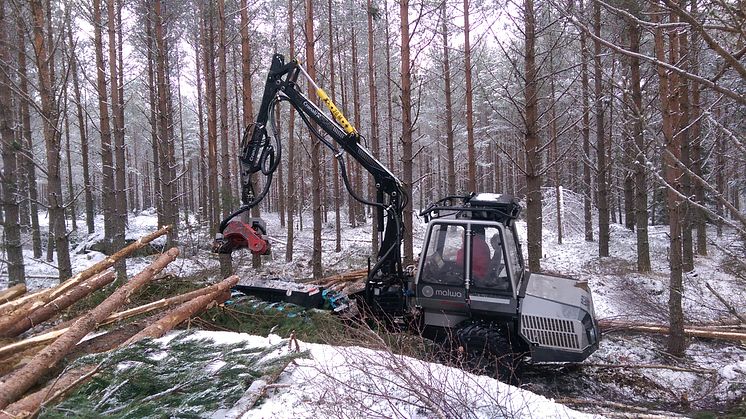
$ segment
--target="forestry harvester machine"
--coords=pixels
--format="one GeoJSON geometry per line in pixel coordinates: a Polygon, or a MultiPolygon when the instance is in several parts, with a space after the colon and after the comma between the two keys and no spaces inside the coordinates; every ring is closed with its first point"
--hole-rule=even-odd
{"type": "Polygon", "coordinates": [[[468,351],[529,354],[533,362],[580,362],[598,348],[600,337],[590,290],[586,281],[529,272],[525,266],[515,224],[521,208],[514,198],[502,194],[484,193],[447,197],[436,202],[420,213],[428,223],[423,250],[416,272],[403,266],[401,251],[404,228],[402,217],[409,197],[400,180],[364,147],[362,137],[327,95],[311,78],[296,59],[286,63],[282,54],[274,54],[256,121],[244,134],[240,156],[243,205],[221,222],[213,247],[216,253],[228,253],[246,247],[256,254],[265,254],[270,250],[264,222],[247,214],[268,194],[273,175],[281,160],[281,141],[274,124],[273,110],[281,101],[289,102],[316,138],[332,151],[337,160],[345,187],[355,200],[375,208],[381,240],[375,263],[369,268],[364,291],[359,295],[367,309],[375,315],[402,324],[416,324],[420,327],[447,333],[457,338],[468,351]],[[347,175],[345,155],[349,156],[370,173],[374,180],[377,192],[374,200],[365,199],[352,189],[347,175]],[[330,113],[331,118],[301,92],[297,81],[301,74],[330,113]],[[259,173],[266,177],[261,191],[255,191],[252,176],[259,173]]]}

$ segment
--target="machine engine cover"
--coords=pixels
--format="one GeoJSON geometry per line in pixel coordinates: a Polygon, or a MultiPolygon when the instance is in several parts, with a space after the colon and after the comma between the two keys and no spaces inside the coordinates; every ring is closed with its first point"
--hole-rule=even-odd
{"type": "Polygon", "coordinates": [[[591,294],[586,282],[568,278],[539,274],[531,274],[520,308],[519,333],[529,344],[532,360],[540,362],[581,362],[598,348],[599,332],[595,316],[591,294]]]}

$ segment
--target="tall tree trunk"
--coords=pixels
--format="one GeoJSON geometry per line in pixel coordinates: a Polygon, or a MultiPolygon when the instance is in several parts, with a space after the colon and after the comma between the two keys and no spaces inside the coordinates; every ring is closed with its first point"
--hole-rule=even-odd
{"type": "Polygon", "coordinates": [[[446,161],[447,171],[447,195],[456,195],[456,182],[455,167],[454,144],[453,113],[452,109],[450,64],[448,39],[447,10],[446,2],[443,1],[441,11],[443,46],[443,64],[444,78],[446,122],[446,145],[447,157],[446,161]]]}
{"type": "MultiPolygon", "coordinates": [[[[314,278],[320,278],[322,275],[321,256],[322,251],[321,230],[321,187],[320,142],[311,135],[311,162],[312,180],[313,184],[312,188],[313,240],[312,269],[314,278]]],[[[316,78],[314,41],[313,0],[305,0],[306,14],[305,24],[306,52],[306,60],[307,72],[312,79],[316,78]]],[[[311,100],[317,104],[315,97],[311,100]]],[[[311,129],[317,129],[314,125],[311,129]]]]}
{"type": "MultiPolygon", "coordinates": [[[[71,224],[72,230],[77,230],[77,226],[76,201],[74,189],[74,182],[72,170],[72,165],[70,147],[70,127],[68,115],[66,111],[64,117],[65,133],[65,152],[66,158],[67,180],[67,188],[70,212],[71,224]]],[[[65,98],[65,109],[67,109],[67,88],[65,88],[63,95],[65,98]]]]}
{"type": "MultiPolygon", "coordinates": [[[[353,100],[354,120],[354,125],[357,127],[361,126],[362,121],[361,112],[361,104],[359,83],[358,56],[357,39],[354,26],[351,27],[352,57],[351,65],[352,67],[353,100]]],[[[355,199],[350,199],[349,204],[354,210],[354,220],[361,224],[365,224],[365,209],[355,199]]],[[[356,191],[360,192],[362,189],[362,171],[359,164],[354,164],[351,171],[353,175],[352,182],[356,191]]]]}
{"type": "MultiPolygon", "coordinates": [[[[287,189],[287,239],[285,259],[287,263],[293,260],[294,240],[295,230],[294,219],[296,208],[296,198],[295,193],[297,180],[295,176],[288,176],[287,189]]],[[[295,152],[294,123],[295,117],[294,110],[291,106],[288,127],[288,173],[295,173],[295,152]]],[[[295,56],[295,46],[294,9],[293,0],[288,0],[288,26],[289,50],[291,57],[295,56]]]]}
{"type": "MultiPolygon", "coordinates": [[[[248,15],[248,6],[243,6],[246,0],[242,0],[241,21],[241,39],[242,61],[242,76],[243,98],[243,118],[244,126],[247,127],[254,122],[253,104],[252,103],[253,92],[250,79],[251,71],[250,65],[251,59],[251,54],[250,41],[248,31],[249,24],[248,15]]],[[[252,265],[255,269],[261,267],[261,259],[260,255],[252,254],[252,265]]],[[[260,210],[259,206],[255,206],[251,210],[252,217],[260,217],[260,210]]]]}
{"type": "MultiPolygon", "coordinates": [[[[207,166],[205,161],[207,152],[205,144],[205,136],[203,98],[201,69],[202,61],[200,55],[201,51],[200,36],[197,35],[194,43],[195,55],[195,64],[197,91],[197,113],[199,128],[199,140],[200,154],[198,160],[199,198],[199,210],[198,212],[200,220],[211,219],[208,215],[207,211],[208,207],[207,166]]],[[[200,29],[203,25],[200,23],[200,29]]],[[[200,15],[200,22],[202,18],[200,15]]]]}
{"type": "MultiPolygon", "coordinates": [[[[373,4],[372,0],[367,0],[368,50],[368,80],[370,109],[371,127],[371,140],[372,154],[376,159],[380,159],[380,151],[378,123],[378,119],[376,75],[374,61],[373,34],[373,4]]],[[[374,210],[371,218],[372,244],[372,253],[377,252],[379,247],[379,234],[378,218],[374,210]]],[[[370,196],[375,196],[377,188],[373,177],[368,175],[370,196]]],[[[380,226],[381,230],[384,227],[380,226]]]]}
{"type": "Polygon", "coordinates": [[[39,88],[42,105],[42,113],[44,120],[44,135],[47,153],[48,205],[50,216],[50,227],[54,232],[54,240],[57,253],[57,260],[60,282],[64,281],[72,275],[69,250],[69,243],[66,229],[60,172],[60,141],[56,125],[59,117],[54,95],[52,70],[53,63],[48,54],[48,45],[44,38],[45,17],[43,7],[40,0],[30,0],[34,22],[34,47],[37,60],[37,66],[39,81],[39,88]]]}
{"type": "Polygon", "coordinates": [[[22,147],[27,150],[20,162],[24,167],[27,178],[29,202],[29,208],[31,224],[32,250],[35,258],[42,258],[42,245],[38,214],[38,203],[39,197],[37,188],[36,173],[36,167],[33,161],[33,145],[29,101],[29,92],[26,59],[26,39],[25,41],[26,32],[25,25],[20,14],[17,17],[18,55],[19,87],[21,96],[20,105],[20,116],[22,128],[22,147]]]}
{"type": "MultiPolygon", "coordinates": [[[[700,102],[700,94],[701,86],[696,83],[692,83],[692,98],[693,113],[692,117],[694,121],[691,131],[692,145],[691,153],[692,161],[692,170],[697,176],[702,177],[704,161],[703,158],[703,139],[701,135],[701,130],[702,106],[700,102]]],[[[707,256],[707,238],[706,227],[707,217],[706,212],[698,208],[694,208],[694,223],[696,228],[697,244],[697,254],[703,256],[707,256]]],[[[695,75],[700,73],[699,61],[700,51],[698,32],[695,30],[690,33],[691,40],[689,56],[690,62],[690,72],[695,75]]],[[[694,194],[697,201],[702,205],[706,205],[705,194],[704,188],[700,182],[694,182],[694,194]]],[[[691,0],[691,14],[697,16],[697,0],[691,0]]]]}
{"type": "MultiPolygon", "coordinates": [[[[680,111],[674,135],[678,136],[681,149],[681,162],[688,168],[692,169],[692,163],[690,141],[690,128],[691,120],[689,88],[690,83],[688,79],[679,78],[678,93],[680,111]]],[[[681,221],[682,237],[682,268],[684,272],[691,272],[694,268],[692,220],[693,221],[692,213],[694,209],[687,201],[683,201],[680,209],[682,217],[681,221]]],[[[678,65],[686,72],[691,72],[690,65],[688,39],[687,34],[683,33],[677,37],[679,42],[679,56],[683,58],[678,65]]],[[[683,194],[688,197],[693,196],[692,181],[687,173],[682,173],[681,185],[683,194]]]]}
{"type": "MultiPolygon", "coordinates": [[[[683,329],[682,294],[682,251],[680,217],[680,199],[674,190],[667,190],[670,247],[669,252],[670,281],[669,288],[669,321],[670,333],[668,343],[668,352],[675,356],[682,356],[685,348],[685,339],[683,329]]],[[[677,124],[674,118],[678,111],[677,106],[678,100],[677,83],[678,79],[675,74],[669,75],[663,67],[657,66],[658,71],[662,117],[663,134],[667,153],[663,156],[665,177],[671,187],[680,189],[680,171],[674,160],[680,157],[681,148],[678,137],[674,131],[677,124]]],[[[669,58],[666,62],[665,51],[665,43],[663,30],[659,25],[654,32],[656,58],[661,62],[677,63],[678,59],[677,42],[674,28],[669,33],[669,58]]],[[[660,22],[660,7],[656,4],[654,19],[656,23],[660,22]]]]}
{"type": "Polygon", "coordinates": [[[476,157],[474,139],[473,106],[472,76],[471,71],[471,56],[470,35],[469,12],[469,0],[464,0],[464,50],[465,82],[466,119],[467,137],[467,153],[468,169],[467,188],[468,192],[476,192],[476,157]]]}
{"type": "Polygon", "coordinates": [[[148,85],[151,132],[151,139],[153,166],[152,178],[154,205],[156,210],[158,227],[166,225],[163,215],[163,203],[161,175],[160,152],[160,148],[158,136],[159,128],[158,128],[156,91],[155,72],[155,57],[153,53],[155,49],[155,45],[152,33],[152,24],[154,19],[150,11],[146,27],[146,37],[148,45],[147,53],[148,67],[148,85]]]}
{"type": "Polygon", "coordinates": [[[558,142],[557,117],[556,112],[557,104],[555,82],[555,77],[554,75],[556,70],[554,64],[554,51],[548,51],[549,57],[550,71],[552,75],[550,81],[551,105],[550,114],[550,136],[552,155],[551,160],[553,164],[552,172],[555,191],[556,219],[557,227],[557,240],[558,244],[562,244],[563,240],[563,215],[562,188],[560,178],[560,166],[558,142]]]}
{"type": "MultiPolygon", "coordinates": [[[[119,78],[118,74],[121,69],[117,69],[116,17],[114,0],[107,0],[109,68],[111,88],[111,99],[114,145],[114,158],[116,163],[115,172],[115,186],[116,214],[114,223],[115,231],[113,239],[114,248],[121,249],[125,244],[125,229],[127,222],[126,179],[126,170],[124,138],[124,111],[121,107],[119,78]]],[[[122,281],[126,276],[126,262],[124,258],[116,267],[118,278],[122,281]]]]}
{"type": "MultiPolygon", "coordinates": [[[[637,272],[649,272],[651,269],[648,232],[648,210],[647,183],[645,169],[645,142],[643,134],[643,120],[644,116],[642,91],[641,86],[640,61],[635,57],[629,57],[633,125],[632,127],[634,140],[636,160],[634,177],[635,181],[635,218],[637,257],[637,272]]],[[[631,21],[628,28],[630,39],[630,51],[639,52],[641,36],[640,27],[631,21]]]]}
{"type": "MultiPolygon", "coordinates": [[[[385,17],[386,57],[386,86],[387,98],[393,98],[392,94],[391,55],[391,36],[389,26],[389,8],[387,3],[384,3],[385,17]]],[[[395,144],[393,138],[394,129],[393,126],[393,100],[387,100],[387,121],[388,125],[387,130],[388,158],[388,167],[394,172],[396,172],[395,165],[394,154],[395,144]]]]}
{"type": "MultiPolygon", "coordinates": [[[[9,75],[13,73],[10,69],[11,57],[10,44],[5,31],[0,31],[0,135],[3,166],[2,184],[4,241],[7,257],[9,286],[20,284],[25,284],[25,270],[20,231],[17,183],[17,156],[22,156],[18,152],[22,147],[22,143],[17,142],[13,127],[18,125],[13,120],[11,81],[9,75]]],[[[0,27],[5,28],[10,27],[6,13],[5,0],[0,0],[0,27]]]]}
{"type": "MultiPolygon", "coordinates": [[[[605,97],[602,89],[601,44],[598,40],[594,40],[594,91],[595,95],[594,102],[595,108],[596,130],[597,174],[597,188],[599,236],[599,257],[609,256],[609,207],[606,148],[604,117],[605,97]]],[[[601,35],[601,17],[600,4],[598,0],[594,0],[593,4],[594,24],[594,34],[598,39],[601,35]]]]}
{"type": "MultiPolygon", "coordinates": [[[[339,165],[337,161],[332,162],[333,168],[335,222],[335,252],[341,252],[341,225],[340,196],[339,165]]],[[[330,88],[332,101],[336,104],[335,70],[334,49],[334,33],[332,23],[332,0],[328,0],[328,19],[329,51],[330,73],[330,88]]]]}
{"type": "Polygon", "coordinates": [[[77,57],[75,51],[75,44],[73,40],[71,23],[68,20],[68,40],[70,56],[70,71],[72,76],[78,124],[81,146],[81,150],[83,177],[84,199],[85,203],[86,223],[88,234],[92,234],[95,230],[94,223],[94,211],[90,171],[88,138],[87,133],[87,126],[84,113],[77,66],[77,57]]]}
{"type": "Polygon", "coordinates": [[[527,238],[529,262],[529,269],[533,272],[541,271],[540,260],[542,256],[542,212],[541,173],[541,157],[539,153],[538,120],[538,77],[535,59],[535,48],[536,36],[534,4],[533,0],[524,0],[523,4],[524,19],[525,49],[524,53],[525,83],[524,99],[525,103],[525,149],[526,163],[525,168],[527,189],[526,193],[527,199],[527,238]]]}
{"type": "MultiPolygon", "coordinates": [[[[412,135],[413,131],[412,108],[411,70],[412,64],[410,57],[409,8],[409,0],[400,0],[401,40],[401,83],[402,129],[401,139],[402,153],[401,162],[403,169],[403,185],[405,190],[412,191],[413,181],[413,146],[412,135]]],[[[404,266],[413,263],[413,243],[412,226],[413,222],[412,199],[410,199],[404,210],[404,266]]]]}
{"type": "MultiPolygon", "coordinates": [[[[591,172],[590,135],[589,84],[587,38],[585,32],[581,32],[580,36],[581,54],[581,76],[582,116],[583,157],[584,209],[584,229],[586,241],[593,241],[592,200],[593,192],[591,172]]],[[[585,14],[585,9],[583,5],[583,0],[580,0],[580,8],[585,14]]]]}
{"type": "MultiPolygon", "coordinates": [[[[232,194],[230,169],[231,155],[229,147],[228,134],[228,102],[227,83],[226,44],[225,21],[225,4],[224,0],[217,0],[218,16],[218,66],[220,121],[220,135],[222,156],[221,175],[222,218],[226,217],[230,214],[233,200],[232,194]]],[[[232,261],[230,255],[222,255],[219,257],[222,277],[228,277],[232,272],[232,261]]]]}
{"type": "Polygon", "coordinates": [[[116,202],[116,198],[114,174],[114,164],[112,154],[110,121],[109,117],[108,100],[103,50],[101,4],[101,0],[93,0],[94,43],[97,67],[97,88],[99,111],[99,126],[101,142],[102,188],[102,200],[107,204],[103,206],[105,239],[110,252],[112,251],[114,235],[116,234],[116,205],[110,205],[116,202]]]}
{"type": "Polygon", "coordinates": [[[174,226],[167,236],[167,246],[172,247],[178,239],[178,211],[176,199],[176,182],[173,155],[172,114],[170,105],[170,84],[167,78],[168,68],[168,56],[166,44],[162,4],[161,0],[155,0],[153,10],[154,23],[156,76],[157,96],[157,108],[160,161],[162,166],[161,175],[161,189],[164,212],[164,221],[174,226]]]}

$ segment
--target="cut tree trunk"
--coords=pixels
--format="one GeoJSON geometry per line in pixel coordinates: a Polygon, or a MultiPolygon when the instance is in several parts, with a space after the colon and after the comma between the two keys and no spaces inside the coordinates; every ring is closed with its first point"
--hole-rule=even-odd
{"type": "Polygon", "coordinates": [[[125,345],[134,343],[145,338],[158,338],[178,325],[191,317],[196,313],[206,309],[211,303],[225,301],[225,299],[221,299],[230,288],[238,283],[239,277],[235,275],[222,281],[214,292],[210,294],[204,295],[186,303],[167,313],[159,320],[128,340],[125,345]]]}
{"type": "Polygon", "coordinates": [[[100,274],[73,288],[64,294],[47,304],[31,312],[21,313],[17,312],[13,315],[0,320],[0,337],[14,337],[19,335],[29,329],[50,319],[60,312],[86,296],[112,282],[115,278],[114,272],[109,271],[100,274]]]}
{"type": "MultiPolygon", "coordinates": [[[[189,301],[204,295],[215,293],[222,284],[214,284],[214,285],[183,294],[153,302],[127,310],[111,314],[97,326],[103,326],[124,320],[136,316],[149,313],[161,309],[166,308],[189,301]]],[[[55,339],[68,330],[69,326],[75,322],[75,319],[54,327],[54,330],[17,342],[1,347],[0,348],[0,359],[7,356],[27,349],[36,346],[44,344],[55,339]]]]}
{"type": "Polygon", "coordinates": [[[9,302],[26,293],[27,289],[25,284],[18,284],[0,292],[0,300],[4,304],[9,302]]]}
{"type": "Polygon", "coordinates": [[[52,401],[62,396],[67,393],[75,387],[83,383],[95,375],[99,369],[97,365],[89,365],[68,371],[40,390],[31,394],[7,407],[0,415],[0,419],[11,418],[18,418],[35,417],[43,405],[52,401]]]}
{"type": "MultiPolygon", "coordinates": [[[[599,321],[599,326],[603,332],[614,331],[623,331],[670,335],[670,331],[669,327],[665,325],[651,324],[638,324],[609,320],[599,321]]],[[[719,330],[709,327],[684,326],[684,336],[705,338],[741,342],[746,341],[746,332],[734,330],[719,330]]]]}
{"type": "Polygon", "coordinates": [[[110,314],[119,307],[139,288],[146,284],[159,272],[175,259],[179,253],[178,248],[172,248],[117,290],[104,301],[73,324],[68,331],[61,336],[52,344],[39,353],[25,366],[13,373],[6,376],[0,384],[0,409],[3,409],[21,396],[39,380],[43,375],[56,366],[65,355],[86,335],[110,314]]]}
{"type": "Polygon", "coordinates": [[[26,303],[31,304],[35,307],[41,306],[54,299],[60,296],[70,288],[99,273],[111,267],[120,259],[128,256],[137,250],[142,248],[155,239],[167,233],[171,228],[171,226],[166,226],[156,231],[140,238],[138,240],[85,270],[75,275],[57,287],[44,290],[23,297],[0,306],[0,315],[4,315],[20,309],[25,309],[26,303]]]}

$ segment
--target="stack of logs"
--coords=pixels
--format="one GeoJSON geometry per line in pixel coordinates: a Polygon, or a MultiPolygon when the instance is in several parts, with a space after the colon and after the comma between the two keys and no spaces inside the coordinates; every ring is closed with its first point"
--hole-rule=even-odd
{"type": "Polygon", "coordinates": [[[320,280],[312,282],[325,288],[351,295],[361,291],[365,289],[365,283],[368,273],[367,269],[358,269],[360,270],[351,271],[323,278],[320,280]]]}
{"type": "Polygon", "coordinates": [[[55,379],[50,376],[59,371],[62,360],[73,359],[87,353],[108,351],[147,338],[157,338],[202,310],[223,302],[230,297],[230,288],[238,282],[238,276],[230,277],[217,284],[126,310],[117,312],[127,301],[132,294],[150,282],[180,254],[178,248],[173,248],[160,255],[140,273],[126,281],[101,303],[75,319],[44,328],[44,323],[57,317],[61,311],[114,281],[115,275],[110,269],[116,263],[169,231],[171,227],[165,227],[142,238],[55,287],[28,294],[23,286],[9,289],[0,295],[0,418],[33,417],[44,404],[56,399],[97,372],[96,366],[67,370],[55,379]],[[173,308],[165,313],[127,324],[81,343],[84,337],[102,326],[118,323],[135,316],[151,313],[168,308],[173,308]],[[49,384],[34,393],[26,393],[32,388],[44,384],[42,379],[50,379],[49,384]]]}

